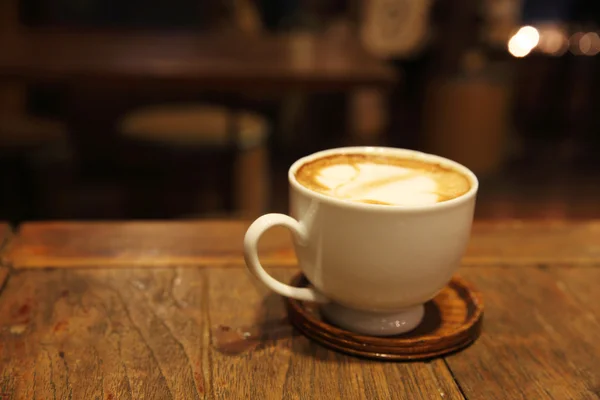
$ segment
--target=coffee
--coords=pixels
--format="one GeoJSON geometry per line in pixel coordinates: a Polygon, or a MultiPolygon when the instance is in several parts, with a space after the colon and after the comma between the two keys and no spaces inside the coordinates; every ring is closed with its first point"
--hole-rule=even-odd
{"type": "Polygon", "coordinates": [[[356,153],[330,155],[305,163],[295,173],[296,180],[303,186],[316,192],[342,200],[363,203],[398,206],[415,206],[433,204],[450,200],[463,195],[468,192],[471,186],[468,178],[454,169],[431,162],[397,156],[356,153]]]}

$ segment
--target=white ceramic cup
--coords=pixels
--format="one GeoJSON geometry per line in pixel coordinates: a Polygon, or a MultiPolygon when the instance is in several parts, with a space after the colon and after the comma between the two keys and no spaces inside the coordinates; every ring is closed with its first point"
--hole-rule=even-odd
{"type": "Polygon", "coordinates": [[[338,326],[362,334],[381,336],[400,334],[412,330],[421,322],[424,314],[423,304],[434,297],[449,281],[459,266],[470,236],[478,184],[476,176],[467,168],[453,161],[437,156],[409,150],[381,147],[348,147],[322,151],[300,159],[291,166],[288,173],[290,188],[290,216],[282,214],[266,214],[254,221],[246,233],[244,243],[245,260],[250,271],[275,293],[295,299],[323,303],[321,310],[327,319],[338,326]],[[341,200],[315,192],[301,185],[295,178],[295,173],[303,164],[328,155],[357,152],[367,154],[386,155],[421,160],[452,168],[468,178],[471,186],[468,192],[454,199],[430,205],[416,206],[396,206],[369,204],[341,200]],[[306,288],[292,287],[273,278],[261,266],[257,252],[257,244],[262,234],[273,226],[286,226],[293,234],[294,245],[300,268],[313,287],[306,288]]]}

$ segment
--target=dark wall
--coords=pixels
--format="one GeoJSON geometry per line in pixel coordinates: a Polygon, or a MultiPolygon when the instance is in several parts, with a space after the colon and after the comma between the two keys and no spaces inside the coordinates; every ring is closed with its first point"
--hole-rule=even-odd
{"type": "Polygon", "coordinates": [[[20,8],[23,22],[29,25],[47,25],[105,27],[137,27],[160,28],[197,28],[204,27],[225,13],[227,9],[224,1],[192,0],[89,0],[85,1],[69,0],[22,0],[20,8]]]}

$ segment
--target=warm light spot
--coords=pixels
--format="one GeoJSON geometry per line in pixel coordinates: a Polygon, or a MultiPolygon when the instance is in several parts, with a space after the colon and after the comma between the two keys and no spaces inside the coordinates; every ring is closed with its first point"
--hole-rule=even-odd
{"type": "Polygon", "coordinates": [[[530,53],[531,49],[522,47],[518,40],[513,36],[509,41],[508,44],[508,49],[511,55],[515,57],[520,57],[518,58],[524,57],[530,53]]]}
{"type": "Polygon", "coordinates": [[[568,47],[568,43],[566,35],[558,28],[554,27],[550,27],[550,28],[542,30],[540,33],[540,40],[538,46],[539,49],[543,52],[550,55],[557,56],[564,54],[568,47]]]}
{"type": "Polygon", "coordinates": [[[576,32],[571,36],[569,41],[570,45],[570,51],[575,55],[582,55],[583,53],[581,50],[580,46],[580,42],[583,37],[584,37],[584,33],[582,32],[576,32]]]}
{"type": "Polygon", "coordinates": [[[538,44],[540,36],[538,31],[536,28],[529,26],[523,26],[517,33],[517,35],[524,46],[528,46],[532,49],[538,44]]]}
{"type": "Polygon", "coordinates": [[[512,36],[508,43],[508,49],[511,54],[515,57],[524,57],[530,53],[539,43],[540,37],[538,30],[530,26],[526,26],[519,29],[519,30],[516,34],[512,36]]]}
{"type": "Polygon", "coordinates": [[[591,56],[598,54],[600,51],[600,36],[595,32],[588,32],[580,38],[579,43],[579,48],[581,52],[586,55],[591,56]]]}

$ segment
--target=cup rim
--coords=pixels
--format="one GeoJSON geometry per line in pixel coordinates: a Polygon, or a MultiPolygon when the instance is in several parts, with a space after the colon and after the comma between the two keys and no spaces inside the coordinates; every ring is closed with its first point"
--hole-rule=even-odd
{"type": "Polygon", "coordinates": [[[307,196],[327,204],[341,208],[374,212],[393,213],[404,212],[409,213],[447,209],[467,202],[475,197],[479,186],[479,182],[475,174],[469,169],[463,165],[450,159],[436,155],[414,150],[382,146],[349,146],[347,147],[340,147],[319,151],[303,157],[295,161],[288,170],[288,181],[292,187],[307,196]],[[355,202],[339,199],[316,192],[305,187],[297,181],[295,174],[298,169],[306,163],[325,156],[339,154],[351,154],[358,153],[393,155],[431,162],[453,169],[466,176],[471,186],[467,192],[453,199],[432,204],[411,206],[401,205],[383,205],[355,202]]]}

